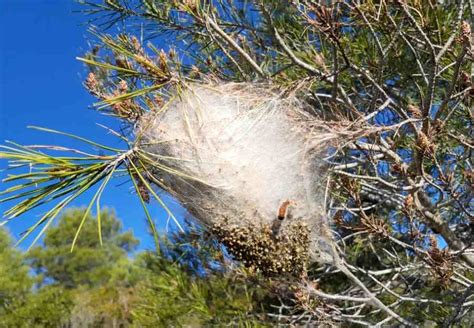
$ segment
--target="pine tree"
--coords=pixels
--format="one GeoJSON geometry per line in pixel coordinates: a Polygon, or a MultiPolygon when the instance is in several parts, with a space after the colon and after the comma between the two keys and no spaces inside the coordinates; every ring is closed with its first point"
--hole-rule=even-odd
{"type": "MultiPolygon", "coordinates": [[[[106,29],[119,22],[130,23],[128,32],[110,36],[104,29],[94,29],[97,45],[81,59],[90,71],[84,86],[99,99],[98,110],[116,116],[132,131],[139,132],[150,113],[162,113],[187,92],[189,84],[222,84],[236,82],[262,90],[276,88],[281,96],[301,101],[307,118],[301,121],[308,129],[308,138],[314,143],[333,143],[322,156],[330,173],[321,188],[325,191],[323,235],[331,260],[314,263],[298,277],[287,282],[279,281],[276,291],[282,298],[281,309],[291,309],[276,317],[282,322],[317,322],[415,325],[429,319],[442,326],[459,325],[472,308],[472,287],[474,259],[472,244],[472,141],[470,137],[472,130],[473,65],[472,26],[474,8],[472,2],[384,1],[355,2],[299,1],[210,1],[109,0],[85,3],[85,12],[92,14],[97,24],[106,29]],[[152,44],[160,38],[175,47],[159,50],[152,44]]],[[[5,212],[13,218],[50,199],[62,199],[33,228],[49,222],[73,199],[96,184],[98,189],[88,208],[97,201],[110,179],[119,172],[128,172],[154,231],[146,206],[152,200],[164,205],[155,187],[185,198],[190,195],[177,189],[189,184],[203,195],[210,192],[204,181],[168,166],[169,154],[151,154],[142,142],[140,132],[118,136],[126,141],[128,149],[122,150],[83,140],[109,153],[105,156],[85,155],[81,158],[59,157],[18,145],[5,149],[0,156],[16,163],[28,164],[39,170],[12,178],[25,180],[7,192],[14,199],[29,196],[5,212]]],[[[269,239],[255,238],[241,248],[241,243],[215,233],[237,259],[258,269],[258,261],[247,255],[256,249],[276,249],[282,254],[289,249],[277,247],[268,226],[238,234],[259,233],[269,239]]],[[[197,217],[204,215],[191,205],[190,210],[197,217]]],[[[278,264],[273,272],[280,272],[287,267],[278,264]]],[[[277,262],[261,256],[269,266],[277,262]]],[[[277,256],[284,262],[290,256],[277,256]]]]}
{"type": "Polygon", "coordinates": [[[24,256],[17,250],[13,248],[9,234],[2,228],[0,231],[0,325],[5,325],[4,321],[7,316],[13,312],[18,305],[24,304],[28,296],[34,280],[29,275],[29,268],[25,262],[24,256]]]}

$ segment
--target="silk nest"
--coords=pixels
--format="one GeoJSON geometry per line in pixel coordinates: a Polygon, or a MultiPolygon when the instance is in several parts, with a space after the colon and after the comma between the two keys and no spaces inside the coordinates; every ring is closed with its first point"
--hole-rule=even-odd
{"type": "MultiPolygon", "coordinates": [[[[298,261],[327,261],[330,256],[326,222],[324,210],[324,194],[326,182],[326,165],[323,159],[328,150],[329,142],[314,142],[314,136],[318,133],[311,126],[312,117],[305,104],[294,95],[282,93],[270,86],[241,83],[205,84],[191,84],[176,93],[166,106],[141,118],[136,130],[140,148],[147,153],[157,164],[152,171],[155,179],[160,182],[160,186],[174,196],[189,213],[228,247],[231,254],[248,265],[256,267],[268,265],[269,252],[274,252],[274,258],[289,257],[302,257],[298,261]],[[279,246],[278,243],[293,243],[300,239],[300,244],[296,246],[279,246]],[[259,246],[257,251],[251,248],[264,239],[270,240],[259,246]]],[[[276,267],[272,272],[291,271],[292,263],[276,267]]]]}

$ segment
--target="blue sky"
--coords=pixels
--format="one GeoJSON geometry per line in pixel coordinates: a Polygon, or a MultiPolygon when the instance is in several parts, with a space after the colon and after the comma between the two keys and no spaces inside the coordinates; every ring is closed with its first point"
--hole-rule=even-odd
{"type": "MultiPolygon", "coordinates": [[[[86,18],[79,13],[73,13],[80,7],[71,0],[0,0],[0,143],[10,140],[23,144],[54,144],[76,147],[91,151],[87,146],[59,136],[28,129],[27,125],[36,125],[79,135],[113,147],[122,146],[117,138],[110,135],[95,123],[99,123],[112,127],[117,127],[116,121],[91,110],[90,106],[95,100],[82,88],[82,82],[87,74],[82,64],[74,58],[88,50],[86,18]]],[[[140,205],[129,184],[122,185],[111,182],[102,197],[101,204],[115,208],[126,229],[132,229],[141,242],[141,248],[153,248],[152,238],[148,235],[144,215],[140,205]]],[[[46,205],[11,221],[8,226],[15,238],[36,220],[49,207],[46,205]]],[[[167,217],[155,202],[150,208],[159,228],[165,230],[167,217]]],[[[168,199],[169,206],[177,216],[182,217],[185,213],[176,203],[168,199]]],[[[74,201],[74,206],[86,206],[90,193],[74,201]]],[[[2,213],[12,203],[0,204],[2,213]]],[[[0,160],[0,169],[5,169],[6,163],[0,160]]],[[[1,183],[0,190],[4,189],[10,185],[1,183]]],[[[0,172],[0,177],[4,178],[8,172],[0,172]]],[[[28,245],[28,239],[21,247],[25,249],[28,245]]]]}

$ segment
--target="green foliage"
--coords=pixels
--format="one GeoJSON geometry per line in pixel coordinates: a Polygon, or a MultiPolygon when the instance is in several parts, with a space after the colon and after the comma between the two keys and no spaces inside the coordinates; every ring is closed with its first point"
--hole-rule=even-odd
{"type": "Polygon", "coordinates": [[[24,304],[28,296],[30,288],[32,287],[33,280],[29,275],[29,268],[24,262],[24,256],[11,245],[11,240],[8,233],[4,229],[0,228],[0,326],[4,326],[3,319],[8,315],[13,312],[15,307],[19,304],[24,304]]]}
{"type": "Polygon", "coordinates": [[[135,287],[123,287],[121,280],[116,280],[104,285],[91,288],[81,288],[74,290],[74,307],[69,316],[69,323],[81,322],[84,327],[112,327],[116,326],[125,327],[129,326],[133,321],[131,310],[133,309],[135,297],[135,287]]]}
{"type": "Polygon", "coordinates": [[[74,300],[72,292],[62,286],[46,286],[38,290],[29,294],[22,304],[17,304],[12,312],[7,315],[3,318],[4,322],[0,319],[1,326],[10,327],[37,327],[41,328],[52,327],[58,327],[69,323],[69,317],[74,306],[74,300]]]}
{"type": "Polygon", "coordinates": [[[145,254],[142,258],[147,267],[146,274],[146,280],[137,286],[137,302],[133,311],[134,323],[137,327],[149,327],[190,326],[195,327],[228,325],[243,327],[256,327],[265,326],[259,315],[262,290],[246,282],[243,277],[235,277],[231,275],[214,273],[201,277],[191,276],[184,267],[158,256],[145,254]]]}
{"type": "Polygon", "coordinates": [[[58,225],[48,230],[42,246],[38,246],[27,253],[27,260],[24,264],[25,256],[12,248],[5,232],[1,230],[0,249],[0,290],[5,297],[3,298],[4,306],[0,307],[0,326],[15,327],[55,327],[80,322],[83,327],[93,327],[112,326],[116,323],[128,323],[130,319],[129,307],[132,297],[131,288],[140,278],[128,254],[134,250],[138,242],[131,232],[121,232],[122,227],[112,210],[101,210],[102,230],[102,246],[99,239],[96,219],[87,214],[85,209],[69,209],[63,214],[58,225]],[[84,217],[86,217],[75,249],[71,252],[71,244],[84,217]],[[33,280],[38,282],[38,288],[32,289],[33,280]],[[28,275],[32,270],[37,274],[34,278],[28,275]]]}
{"type": "Polygon", "coordinates": [[[77,208],[65,211],[58,225],[48,230],[42,246],[38,246],[28,252],[27,262],[24,255],[12,247],[7,232],[0,230],[0,292],[2,296],[0,307],[0,327],[61,327],[65,326],[84,327],[123,327],[212,326],[229,325],[243,327],[264,327],[262,300],[266,293],[258,284],[249,283],[243,274],[228,273],[224,269],[224,258],[217,244],[206,240],[198,230],[192,228],[186,233],[176,233],[169,239],[162,239],[159,253],[144,252],[139,254],[132,260],[127,255],[137,246],[137,241],[131,232],[121,233],[121,225],[112,210],[101,211],[103,244],[97,239],[97,225],[93,217],[87,216],[75,249],[71,252],[70,245],[86,210],[77,208]],[[32,288],[34,281],[40,282],[37,288],[32,288]],[[33,277],[29,275],[32,268],[37,275],[33,277]]]}
{"type": "Polygon", "coordinates": [[[32,268],[48,282],[58,283],[67,288],[75,288],[82,285],[90,287],[103,285],[111,280],[113,276],[118,274],[117,270],[126,270],[127,254],[135,248],[138,242],[131,232],[121,233],[121,224],[116,217],[113,211],[105,210],[101,213],[103,245],[101,245],[98,238],[97,221],[89,215],[85,218],[75,251],[70,249],[78,227],[81,223],[85,213],[83,209],[71,209],[64,213],[60,220],[58,225],[48,230],[45,236],[43,246],[37,246],[28,253],[32,268]]]}

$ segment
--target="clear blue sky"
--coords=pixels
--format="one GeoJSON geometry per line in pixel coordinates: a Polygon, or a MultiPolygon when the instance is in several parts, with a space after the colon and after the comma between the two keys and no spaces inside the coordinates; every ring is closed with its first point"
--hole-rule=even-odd
{"type": "MultiPolygon", "coordinates": [[[[87,73],[82,64],[75,59],[88,49],[87,40],[88,35],[85,16],[73,12],[80,7],[71,0],[0,0],[0,143],[4,144],[4,140],[10,140],[23,144],[55,144],[92,150],[86,146],[62,137],[28,129],[28,125],[42,126],[75,134],[112,146],[119,146],[119,140],[107,134],[97,123],[115,127],[116,121],[99,114],[89,107],[95,100],[82,88],[82,82],[87,73]]],[[[102,198],[101,203],[110,207],[115,208],[126,229],[132,229],[141,242],[141,248],[153,248],[152,239],[147,233],[144,215],[140,205],[129,184],[121,185],[111,182],[102,198]]],[[[15,238],[37,219],[49,206],[45,205],[12,221],[8,226],[15,238]]],[[[161,231],[165,229],[167,216],[156,203],[149,207],[161,231]]],[[[171,208],[178,217],[183,217],[184,211],[171,200],[167,200],[171,208]]],[[[74,206],[86,206],[90,194],[75,201],[74,206]]],[[[0,204],[2,213],[12,203],[0,204]]],[[[0,160],[0,169],[4,169],[6,163],[0,160]]],[[[7,185],[0,183],[0,190],[6,189],[7,185]]],[[[8,172],[0,172],[0,177],[4,178],[8,172]]],[[[29,246],[27,241],[21,248],[29,246]]]]}

